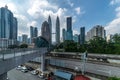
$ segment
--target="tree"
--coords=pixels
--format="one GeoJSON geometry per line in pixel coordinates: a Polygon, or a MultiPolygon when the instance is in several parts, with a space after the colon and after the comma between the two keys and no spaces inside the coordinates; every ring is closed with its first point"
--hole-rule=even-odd
{"type": "Polygon", "coordinates": [[[21,43],[20,48],[28,48],[28,45],[26,44],[22,44],[21,43]]]}

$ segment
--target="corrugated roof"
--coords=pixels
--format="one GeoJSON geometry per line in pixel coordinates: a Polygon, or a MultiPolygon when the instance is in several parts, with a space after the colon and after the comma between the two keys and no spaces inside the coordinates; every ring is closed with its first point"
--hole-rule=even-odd
{"type": "Polygon", "coordinates": [[[77,77],[76,75],[74,80],[91,80],[91,79],[87,77],[82,75],[78,75],[77,77]]]}
{"type": "Polygon", "coordinates": [[[57,71],[53,73],[56,74],[54,75],[65,79],[70,80],[72,76],[72,74],[61,71],[57,71]]]}

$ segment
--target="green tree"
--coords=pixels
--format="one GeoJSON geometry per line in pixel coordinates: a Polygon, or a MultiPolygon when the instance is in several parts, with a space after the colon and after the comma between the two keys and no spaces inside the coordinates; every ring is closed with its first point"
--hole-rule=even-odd
{"type": "Polygon", "coordinates": [[[20,48],[28,48],[28,45],[26,44],[22,44],[21,43],[20,48]]]}
{"type": "Polygon", "coordinates": [[[112,77],[108,78],[108,80],[120,80],[120,78],[115,77],[112,77]]]}

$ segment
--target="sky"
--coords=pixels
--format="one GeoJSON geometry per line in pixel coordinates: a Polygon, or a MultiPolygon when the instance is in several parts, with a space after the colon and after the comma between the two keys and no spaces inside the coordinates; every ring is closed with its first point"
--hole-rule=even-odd
{"type": "MultiPolygon", "coordinates": [[[[0,0],[0,7],[4,7],[7,4],[9,10],[11,10],[14,14],[18,21],[18,34],[20,37],[23,33],[24,34],[30,35],[30,26],[33,26],[38,28],[39,34],[37,35],[41,35],[41,27],[42,23],[46,20],[47,22],[49,14],[51,16],[52,24],[52,32],[55,33],[55,22],[58,15],[60,19],[60,21],[61,37],[62,35],[62,29],[65,28],[66,28],[66,17],[71,16],[72,18],[72,25],[73,33],[75,34],[79,34],[80,30],[81,29],[79,28],[84,26],[86,28],[86,32],[96,25],[101,25],[104,27],[105,27],[107,34],[111,34],[120,33],[120,0],[0,0]]],[[[56,36],[53,36],[53,40],[55,37],[56,36]]]]}

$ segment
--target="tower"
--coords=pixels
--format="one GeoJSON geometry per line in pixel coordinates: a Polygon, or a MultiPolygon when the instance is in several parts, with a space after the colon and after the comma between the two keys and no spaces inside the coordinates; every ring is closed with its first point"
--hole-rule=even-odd
{"type": "Polygon", "coordinates": [[[56,24],[56,43],[59,44],[60,42],[60,24],[59,17],[57,15],[56,24]]]}
{"type": "Polygon", "coordinates": [[[48,21],[48,22],[50,30],[50,45],[52,42],[52,24],[50,15],[49,14],[48,21]]]}

